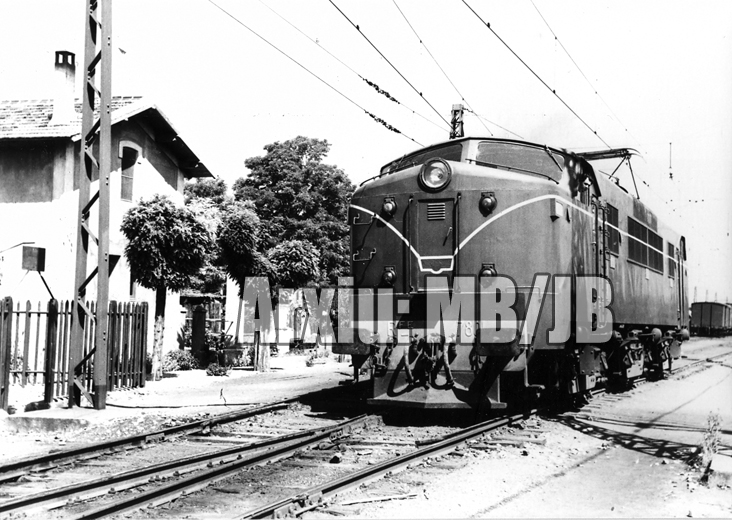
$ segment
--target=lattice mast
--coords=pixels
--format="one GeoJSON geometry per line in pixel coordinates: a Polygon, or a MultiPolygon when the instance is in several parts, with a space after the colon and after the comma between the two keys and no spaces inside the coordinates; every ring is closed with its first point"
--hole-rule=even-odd
{"type": "Polygon", "coordinates": [[[464,137],[463,122],[463,118],[464,108],[462,104],[455,104],[452,106],[451,117],[451,130],[449,135],[449,139],[453,139],[460,138],[464,137]]]}
{"type": "Polygon", "coordinates": [[[69,406],[80,406],[82,394],[98,410],[105,409],[109,366],[107,338],[110,262],[109,243],[111,143],[112,0],[87,0],[85,19],[84,84],[83,92],[80,166],[78,175],[79,201],[75,285],[76,289],[70,348],[69,379],[69,406]],[[86,288],[96,277],[97,283],[97,301],[95,314],[86,300],[86,288]],[[86,364],[93,362],[93,382],[91,395],[80,378],[86,364]],[[90,239],[97,247],[97,267],[87,275],[87,262],[90,252],[90,239]],[[90,213],[96,203],[99,217],[96,236],[90,227],[90,213]],[[91,182],[99,178],[99,190],[90,196],[91,182]],[[94,341],[89,343],[85,353],[84,341],[94,330],[94,341]]]}

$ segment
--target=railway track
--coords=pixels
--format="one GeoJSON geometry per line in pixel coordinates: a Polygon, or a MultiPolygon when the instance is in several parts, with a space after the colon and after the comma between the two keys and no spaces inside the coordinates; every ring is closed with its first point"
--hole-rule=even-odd
{"type": "Polygon", "coordinates": [[[21,459],[0,466],[0,483],[27,475],[32,472],[46,471],[61,466],[75,462],[97,458],[120,451],[142,447],[151,443],[160,442],[181,436],[204,431],[216,425],[237,421],[257,415],[285,408],[297,398],[292,398],[286,400],[218,415],[211,418],[192,422],[148,433],[121,438],[67,450],[61,450],[41,456],[21,459]]]}
{"type": "MultiPolygon", "coordinates": [[[[405,440],[405,427],[379,427],[358,437],[356,433],[360,428],[373,428],[377,418],[362,416],[314,427],[297,429],[298,420],[315,414],[305,412],[273,427],[264,419],[275,412],[286,410],[293,400],[288,400],[150,433],[12,463],[0,468],[0,475],[4,481],[53,469],[60,471],[67,465],[78,465],[109,454],[129,453],[132,448],[171,439],[188,438],[193,445],[203,440],[208,445],[235,444],[230,447],[171,459],[155,464],[145,464],[140,468],[110,474],[15,497],[0,503],[0,515],[22,513],[36,515],[54,509],[53,517],[99,518],[136,511],[140,514],[219,483],[232,483],[223,493],[237,493],[234,488],[255,490],[269,479],[276,484],[288,479],[282,476],[297,470],[304,476],[308,468],[318,468],[318,477],[323,477],[322,468],[338,468],[337,474],[309,486],[293,486],[294,492],[287,493],[288,486],[283,483],[279,498],[265,502],[252,495],[237,502],[244,507],[225,508],[228,515],[237,514],[242,518],[293,516],[326,504],[332,496],[424,460],[453,452],[459,445],[529,417],[525,414],[497,418],[461,429],[445,428],[430,443],[405,440]],[[356,454],[353,461],[342,464],[327,464],[346,450],[356,454]],[[359,453],[382,451],[380,456],[359,460],[359,453]],[[238,425],[245,420],[249,425],[244,432],[238,425]],[[377,440],[377,431],[387,435],[377,440]],[[207,437],[201,433],[216,433],[207,437]]],[[[731,354],[725,354],[698,360],[674,368],[675,374],[709,363],[713,363],[731,354]]]]}

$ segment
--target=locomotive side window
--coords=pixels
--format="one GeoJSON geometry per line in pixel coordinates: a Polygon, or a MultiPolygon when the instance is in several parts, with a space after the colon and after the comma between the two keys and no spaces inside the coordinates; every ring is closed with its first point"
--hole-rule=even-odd
{"type": "Polygon", "coordinates": [[[648,251],[649,259],[649,266],[650,268],[663,273],[663,241],[661,237],[649,229],[648,232],[648,241],[649,247],[648,251]]]}
{"type": "Polygon", "coordinates": [[[629,245],[628,256],[630,260],[637,262],[643,265],[647,265],[647,248],[646,244],[647,240],[647,228],[630,217],[628,219],[628,233],[632,238],[628,241],[629,245]]]}
{"type": "Polygon", "coordinates": [[[632,261],[636,262],[658,272],[663,273],[663,239],[654,232],[642,224],[628,216],[628,233],[632,237],[629,241],[628,258],[632,261]]]}
{"type": "Polygon", "coordinates": [[[672,243],[668,242],[667,244],[668,266],[668,276],[675,279],[675,266],[676,268],[675,259],[675,248],[672,243]]]}
{"type": "Polygon", "coordinates": [[[558,153],[545,149],[520,145],[512,143],[490,142],[486,141],[479,143],[475,159],[476,163],[512,170],[517,170],[527,173],[534,173],[551,178],[556,181],[560,181],[565,164],[565,157],[558,153]]]}
{"type": "Polygon", "coordinates": [[[618,209],[609,204],[607,206],[607,220],[609,232],[608,250],[615,255],[619,255],[619,242],[620,234],[618,230],[619,224],[618,209]]]}

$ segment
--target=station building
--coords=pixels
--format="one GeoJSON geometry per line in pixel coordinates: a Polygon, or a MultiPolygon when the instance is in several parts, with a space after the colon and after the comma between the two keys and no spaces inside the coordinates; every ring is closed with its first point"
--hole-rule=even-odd
{"type": "MultiPolygon", "coordinates": [[[[0,297],[11,296],[15,302],[42,302],[54,298],[61,301],[73,299],[77,233],[78,195],[77,177],[80,171],[81,103],[75,96],[75,55],[69,52],[58,50],[55,54],[55,95],[52,99],[0,101],[0,297]],[[23,255],[30,252],[29,248],[37,248],[45,257],[42,271],[30,271],[23,267],[23,255]]],[[[155,194],[166,195],[177,204],[183,204],[183,190],[186,179],[214,177],[157,105],[142,97],[114,97],[112,105],[112,158],[110,220],[110,253],[122,255],[110,277],[110,302],[147,301],[150,306],[148,341],[152,345],[154,293],[134,283],[124,255],[125,240],[120,228],[123,214],[141,199],[151,198],[155,194]]],[[[165,351],[175,347],[177,335],[184,319],[177,297],[167,297],[165,351]]],[[[95,247],[90,246],[89,273],[96,265],[95,247]]],[[[87,290],[88,300],[96,299],[95,282],[87,290]]],[[[98,218],[93,209],[90,220],[92,231],[96,229],[98,218]]],[[[98,180],[91,185],[91,194],[98,190],[98,180]]]]}

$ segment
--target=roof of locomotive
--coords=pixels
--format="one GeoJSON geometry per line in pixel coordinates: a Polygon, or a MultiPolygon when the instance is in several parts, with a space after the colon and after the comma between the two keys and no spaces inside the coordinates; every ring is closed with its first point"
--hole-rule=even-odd
{"type": "Polygon", "coordinates": [[[398,163],[410,156],[450,144],[471,141],[483,141],[502,142],[512,144],[516,144],[543,149],[548,149],[554,152],[564,154],[573,154],[569,150],[563,149],[553,147],[543,144],[522,140],[504,138],[473,136],[468,136],[434,143],[431,145],[416,149],[403,155],[397,159],[391,161],[383,166],[380,170],[380,175],[391,173],[389,167],[398,163]]]}

